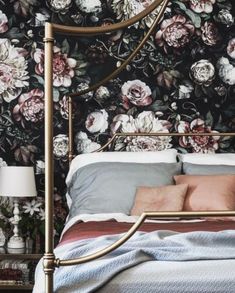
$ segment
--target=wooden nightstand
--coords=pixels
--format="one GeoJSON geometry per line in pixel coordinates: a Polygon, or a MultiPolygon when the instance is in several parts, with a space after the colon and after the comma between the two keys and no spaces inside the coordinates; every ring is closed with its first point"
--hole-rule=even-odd
{"type": "MultiPolygon", "coordinates": [[[[43,255],[39,253],[26,253],[28,252],[22,253],[13,253],[1,252],[0,250],[0,262],[4,260],[4,261],[9,260],[24,260],[29,262],[30,264],[30,268],[34,269],[36,265],[39,260],[43,255]]],[[[29,293],[32,291],[33,287],[33,275],[31,275],[29,280],[30,281],[25,284],[0,284],[0,292],[12,293],[15,292],[22,293],[26,292],[29,293]]]]}

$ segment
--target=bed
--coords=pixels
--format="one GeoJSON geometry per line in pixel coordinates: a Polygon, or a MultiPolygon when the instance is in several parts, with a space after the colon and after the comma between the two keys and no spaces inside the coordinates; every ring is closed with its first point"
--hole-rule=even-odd
{"type": "MultiPolygon", "coordinates": [[[[176,149],[144,154],[101,152],[78,156],[73,159],[72,98],[97,88],[118,74],[138,52],[144,44],[161,18],[169,1],[156,0],[144,11],[127,21],[109,26],[90,28],[70,27],[49,23],[45,27],[45,183],[46,188],[45,223],[45,253],[37,268],[34,293],[71,292],[222,292],[234,292],[235,284],[235,273],[233,269],[235,262],[235,249],[234,244],[235,234],[234,219],[235,215],[234,178],[235,154],[200,155],[196,157],[178,156],[176,149]],[[70,209],[69,216],[58,247],[54,250],[53,233],[53,114],[52,56],[53,52],[54,32],[73,35],[93,35],[111,32],[131,25],[147,15],[160,5],[157,17],[144,38],[123,64],[106,78],[86,90],[69,94],[69,157],[72,162],[67,179],[68,191],[67,198],[70,209]],[[215,198],[210,197],[215,194],[215,198]]],[[[214,136],[214,133],[138,133],[138,136],[176,137],[207,136],[214,136]]],[[[103,150],[113,144],[118,137],[136,137],[136,133],[116,133],[99,151],[103,150]]],[[[235,136],[235,133],[216,133],[218,137],[235,136]]]]}

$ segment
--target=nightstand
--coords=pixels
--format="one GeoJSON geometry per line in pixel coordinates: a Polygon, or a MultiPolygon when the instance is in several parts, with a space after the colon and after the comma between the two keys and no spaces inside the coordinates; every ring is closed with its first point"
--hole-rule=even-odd
{"type": "MultiPolygon", "coordinates": [[[[4,251],[0,251],[0,262],[4,260],[5,262],[6,260],[13,261],[27,261],[29,266],[29,269],[33,272],[37,263],[39,260],[43,255],[39,253],[26,253],[28,252],[22,253],[7,253],[6,250],[4,251]]],[[[24,284],[0,284],[0,292],[11,293],[15,292],[22,293],[26,292],[29,293],[32,291],[33,287],[33,279],[34,275],[32,272],[30,275],[29,273],[29,282],[28,282],[24,284]]]]}

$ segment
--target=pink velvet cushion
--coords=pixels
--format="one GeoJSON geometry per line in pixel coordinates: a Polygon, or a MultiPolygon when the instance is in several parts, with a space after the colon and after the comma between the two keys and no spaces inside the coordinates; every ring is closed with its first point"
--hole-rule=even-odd
{"type": "Polygon", "coordinates": [[[188,211],[205,210],[235,210],[235,175],[178,175],[174,177],[176,184],[188,184],[188,189],[184,205],[184,210],[188,211]]]}
{"type": "Polygon", "coordinates": [[[182,211],[185,197],[187,192],[188,184],[181,184],[179,185],[174,185],[155,187],[138,187],[136,192],[135,201],[133,207],[131,211],[131,215],[136,215],[134,216],[140,215],[145,211],[182,211]]]}

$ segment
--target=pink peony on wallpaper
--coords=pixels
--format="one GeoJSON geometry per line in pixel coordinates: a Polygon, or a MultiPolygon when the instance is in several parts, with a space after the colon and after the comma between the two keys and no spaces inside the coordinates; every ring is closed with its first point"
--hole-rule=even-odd
{"type": "MultiPolygon", "coordinates": [[[[114,132],[154,132],[158,131],[171,132],[213,132],[215,136],[173,139],[169,137],[145,137],[119,138],[115,146],[115,150],[137,151],[160,150],[174,146],[182,152],[202,152],[206,153],[234,151],[234,139],[217,137],[217,132],[235,131],[235,3],[231,0],[172,0],[155,32],[134,59],[118,77],[97,89],[74,100],[75,115],[74,122],[75,146],[77,153],[88,153],[95,150],[105,143],[114,132]]],[[[39,196],[36,201],[28,201],[23,205],[22,226],[24,233],[34,232],[35,224],[42,232],[44,215],[43,191],[44,145],[43,137],[44,99],[44,51],[43,47],[44,25],[46,21],[77,26],[104,26],[125,20],[137,14],[151,4],[153,0],[45,0],[0,0],[0,166],[9,165],[34,165],[36,171],[39,196]]],[[[149,28],[157,14],[157,9],[140,22],[125,30],[90,38],[80,37],[57,36],[54,48],[53,67],[54,115],[54,147],[56,176],[55,187],[56,229],[59,233],[66,215],[64,180],[68,169],[67,153],[68,149],[67,127],[68,123],[68,108],[66,96],[69,92],[81,90],[96,82],[116,68],[124,61],[149,28]]],[[[7,229],[11,210],[11,203],[3,201],[0,208],[0,225],[7,229]]]]}

